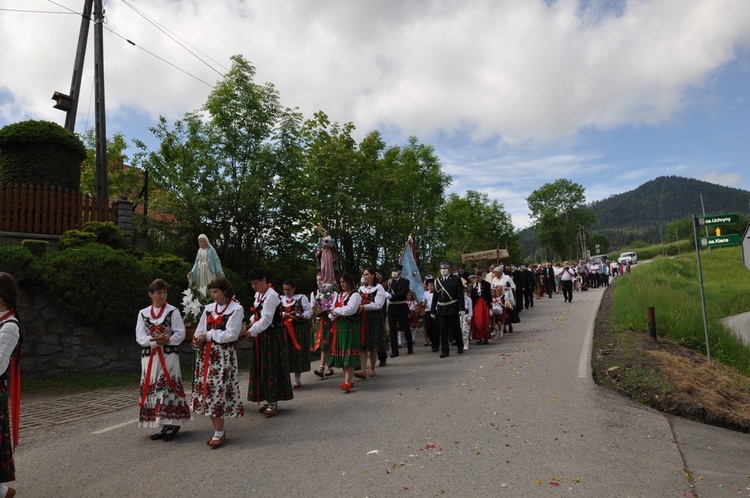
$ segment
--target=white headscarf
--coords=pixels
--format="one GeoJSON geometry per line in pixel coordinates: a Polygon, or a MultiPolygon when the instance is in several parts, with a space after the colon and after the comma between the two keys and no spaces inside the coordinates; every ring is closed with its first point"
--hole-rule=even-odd
{"type": "Polygon", "coordinates": [[[199,240],[202,239],[206,241],[208,247],[206,248],[213,248],[213,247],[205,234],[200,234],[197,239],[199,240]]]}

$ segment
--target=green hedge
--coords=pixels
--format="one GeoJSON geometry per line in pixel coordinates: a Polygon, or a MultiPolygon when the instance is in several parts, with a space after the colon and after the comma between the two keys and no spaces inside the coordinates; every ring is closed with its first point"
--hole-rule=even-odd
{"type": "Polygon", "coordinates": [[[35,257],[40,258],[45,254],[49,247],[49,242],[43,240],[27,239],[22,241],[22,246],[29,250],[35,257]]]}
{"type": "Polygon", "coordinates": [[[19,283],[25,281],[33,279],[36,274],[31,265],[35,257],[29,249],[21,245],[11,244],[0,244],[0,271],[11,274],[19,283]]]}
{"type": "Polygon", "coordinates": [[[47,253],[44,258],[36,263],[42,283],[49,294],[65,305],[80,323],[91,325],[133,328],[137,311],[148,304],[147,287],[151,280],[146,267],[139,261],[125,252],[97,243],[93,243],[82,247],[47,253]]]}
{"type": "Polygon", "coordinates": [[[77,230],[70,230],[63,233],[60,239],[60,244],[63,249],[84,247],[86,245],[96,243],[97,237],[95,233],[87,233],[77,230]]]}
{"type": "Polygon", "coordinates": [[[74,189],[78,191],[80,187],[81,165],[86,156],[86,151],[82,142],[75,134],[52,122],[31,120],[8,125],[0,130],[0,183],[23,183],[33,185],[51,185],[74,189]]]}

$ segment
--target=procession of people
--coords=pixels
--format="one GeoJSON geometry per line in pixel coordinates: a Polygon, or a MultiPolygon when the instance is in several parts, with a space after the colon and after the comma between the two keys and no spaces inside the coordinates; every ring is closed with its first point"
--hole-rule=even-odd
{"type": "MultiPolygon", "coordinates": [[[[393,264],[387,281],[371,265],[364,268],[359,279],[334,267],[338,258],[332,237],[319,226],[320,240],[315,254],[318,263],[317,290],[308,297],[297,292],[297,280],[284,280],[279,294],[262,269],[252,270],[247,277],[255,298],[247,308],[235,298],[233,285],[224,275],[217,256],[203,234],[199,239],[200,247],[191,279],[203,283],[214,302],[205,306],[191,343],[195,353],[192,393],[187,398],[179,366],[179,346],[186,334],[180,311],[167,303],[168,284],[159,278],[147,288],[152,304],[139,312],[135,335],[143,351],[139,426],[159,429],[150,439],[168,441],[175,437],[184,423],[193,419],[191,412],[210,417],[214,430],[206,444],[213,450],[226,443],[225,419],[243,417],[245,410],[240,392],[237,341],[250,340],[247,401],[258,403],[258,411],[267,418],[280,413],[279,401],[292,401],[296,389],[302,388],[302,373],[312,371],[321,380],[334,376],[338,369],[343,375],[337,387],[345,394],[357,390],[364,381],[376,382],[376,365],[385,366],[388,357],[397,359],[403,346],[407,355],[415,354],[416,331],[421,323],[424,344],[441,359],[464,354],[473,342],[480,347],[515,331],[512,325],[520,323],[520,312],[534,307],[534,299],[562,291],[566,301],[570,301],[578,274],[576,266],[529,265],[497,265],[483,270],[474,266],[470,272],[462,265],[455,269],[449,260],[441,262],[437,276],[426,275],[415,290],[400,261],[393,264]],[[316,368],[312,366],[316,356],[321,359],[316,368]]],[[[609,273],[602,265],[592,265],[591,273],[609,273]]]]}

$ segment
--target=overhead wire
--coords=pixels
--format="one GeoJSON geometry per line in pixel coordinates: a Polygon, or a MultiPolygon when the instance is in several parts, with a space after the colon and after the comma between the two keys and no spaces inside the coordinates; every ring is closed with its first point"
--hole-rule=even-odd
{"type": "Polygon", "coordinates": [[[220,63],[170,30],[150,17],[127,1],[126,0],[122,0],[123,3],[146,20],[193,56],[222,77],[225,75],[219,71],[198,56],[191,50],[184,45],[187,45],[194,49],[202,55],[209,59],[226,71],[230,70],[220,63]]]}
{"type": "Polygon", "coordinates": [[[27,13],[52,14],[62,14],[66,15],[77,14],[76,12],[71,12],[49,11],[34,10],[18,9],[4,8],[0,7],[0,11],[14,12],[27,13]]]}
{"type": "MultiPolygon", "coordinates": [[[[211,88],[215,86],[211,84],[172,63],[160,56],[137,44],[131,40],[108,27],[105,23],[102,23],[102,27],[114,35],[122,39],[128,43],[145,52],[155,58],[174,68],[211,88]]],[[[67,7],[52,0],[47,0],[51,3],[83,17],[83,14],[75,11],[67,7]]],[[[90,21],[94,21],[93,19],[89,19],[90,21]]]]}

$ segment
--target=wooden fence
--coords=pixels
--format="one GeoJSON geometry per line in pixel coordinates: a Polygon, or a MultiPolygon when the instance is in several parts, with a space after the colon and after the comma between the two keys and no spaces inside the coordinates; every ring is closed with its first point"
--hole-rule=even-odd
{"type": "Polygon", "coordinates": [[[117,222],[117,211],[114,205],[100,204],[93,198],[70,189],[52,186],[30,186],[9,183],[0,187],[0,231],[36,234],[60,235],[66,231],[75,229],[79,230],[90,221],[108,221],[117,222]]]}

